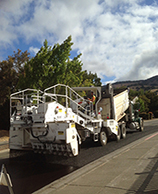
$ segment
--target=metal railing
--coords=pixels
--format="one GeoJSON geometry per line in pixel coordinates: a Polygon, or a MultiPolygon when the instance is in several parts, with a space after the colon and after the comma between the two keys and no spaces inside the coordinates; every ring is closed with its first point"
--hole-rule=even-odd
{"type": "Polygon", "coordinates": [[[47,100],[47,96],[48,96],[52,99],[50,100],[54,100],[60,103],[64,106],[66,107],[66,112],[68,112],[68,108],[72,108],[74,112],[78,115],[80,114],[80,111],[86,115],[84,116],[91,116],[93,111],[93,107],[92,102],[86,99],[80,95],[75,91],[73,89],[66,85],[61,84],[57,84],[55,85],[50,87],[44,90],[44,94],[45,98],[43,99],[47,100]],[[76,101],[78,99],[80,99],[82,103],[80,104],[76,101]],[[83,103],[87,104],[87,106],[83,107],[81,104],[83,103]],[[76,109],[73,109],[73,105],[76,105],[76,109]]]}
{"type": "Polygon", "coordinates": [[[37,106],[41,103],[44,103],[45,100],[44,99],[43,92],[39,90],[33,89],[27,89],[11,94],[10,97],[10,118],[14,112],[19,110],[19,112],[20,110],[22,115],[22,111],[24,115],[27,111],[27,107],[31,106],[35,105],[33,106],[37,106]]]}
{"type": "MultiPolygon", "coordinates": [[[[28,107],[33,107],[31,106],[37,107],[42,103],[45,107],[45,103],[53,101],[55,101],[61,104],[65,107],[66,107],[66,117],[68,112],[68,108],[72,108],[73,112],[74,112],[78,115],[85,115],[85,118],[90,119],[92,116],[93,110],[93,106],[92,102],[86,99],[80,95],[74,90],[68,86],[63,84],[57,84],[55,85],[50,87],[44,90],[44,92],[34,89],[27,89],[14,93],[10,95],[10,118],[13,114],[13,113],[18,111],[22,113],[20,114],[27,114],[28,110],[28,107]],[[85,106],[81,105],[85,103],[85,106]],[[80,100],[80,103],[77,101],[80,100]]],[[[43,106],[44,110],[46,109],[43,106]]]]}

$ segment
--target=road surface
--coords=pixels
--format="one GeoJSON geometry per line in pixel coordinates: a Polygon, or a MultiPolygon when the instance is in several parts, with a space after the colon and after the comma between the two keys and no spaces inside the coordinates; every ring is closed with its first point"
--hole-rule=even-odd
{"type": "MultiPolygon", "coordinates": [[[[38,157],[35,157],[34,154],[26,154],[23,156],[12,159],[9,159],[9,151],[4,151],[0,153],[0,167],[3,163],[7,170],[10,175],[12,181],[14,192],[16,194],[29,194],[58,179],[65,175],[66,175],[99,158],[134,141],[140,138],[153,133],[157,132],[158,118],[153,120],[145,121],[144,125],[145,128],[143,132],[135,131],[128,131],[126,139],[123,139],[118,142],[114,141],[110,141],[107,145],[103,147],[89,140],[83,143],[80,153],[77,157],[71,158],[60,157],[50,156],[43,160],[38,157]]],[[[9,194],[8,187],[0,186],[0,193],[9,194]]]]}

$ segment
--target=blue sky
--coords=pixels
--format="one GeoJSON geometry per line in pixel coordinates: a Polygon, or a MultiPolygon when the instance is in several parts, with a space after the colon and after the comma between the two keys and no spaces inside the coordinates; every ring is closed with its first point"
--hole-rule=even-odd
{"type": "Polygon", "coordinates": [[[47,39],[49,44],[53,46],[56,43],[62,43],[70,34],[74,44],[72,48],[73,57],[79,53],[82,53],[83,70],[87,70],[98,74],[102,79],[103,84],[109,81],[137,80],[149,78],[158,74],[158,4],[156,0],[72,0],[40,0],[36,1],[32,0],[0,0],[0,61],[4,60],[15,51],[19,49],[23,51],[28,50],[33,57],[43,44],[44,40],[47,39]]]}

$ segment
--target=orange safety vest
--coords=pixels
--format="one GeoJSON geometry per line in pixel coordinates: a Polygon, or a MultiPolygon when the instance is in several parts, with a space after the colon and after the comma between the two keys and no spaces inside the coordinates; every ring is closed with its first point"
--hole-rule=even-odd
{"type": "Polygon", "coordinates": [[[95,100],[96,98],[94,94],[92,98],[93,105],[95,105],[95,100]]]}

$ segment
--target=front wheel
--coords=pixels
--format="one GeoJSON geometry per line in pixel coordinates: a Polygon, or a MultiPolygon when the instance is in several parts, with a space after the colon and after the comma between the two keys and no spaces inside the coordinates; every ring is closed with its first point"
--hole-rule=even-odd
{"type": "Polygon", "coordinates": [[[107,144],[107,135],[105,131],[103,129],[100,133],[100,143],[103,147],[104,146],[107,144]]]}
{"type": "Polygon", "coordinates": [[[144,124],[143,119],[140,120],[140,125],[139,130],[141,133],[144,129],[144,124]]]}

